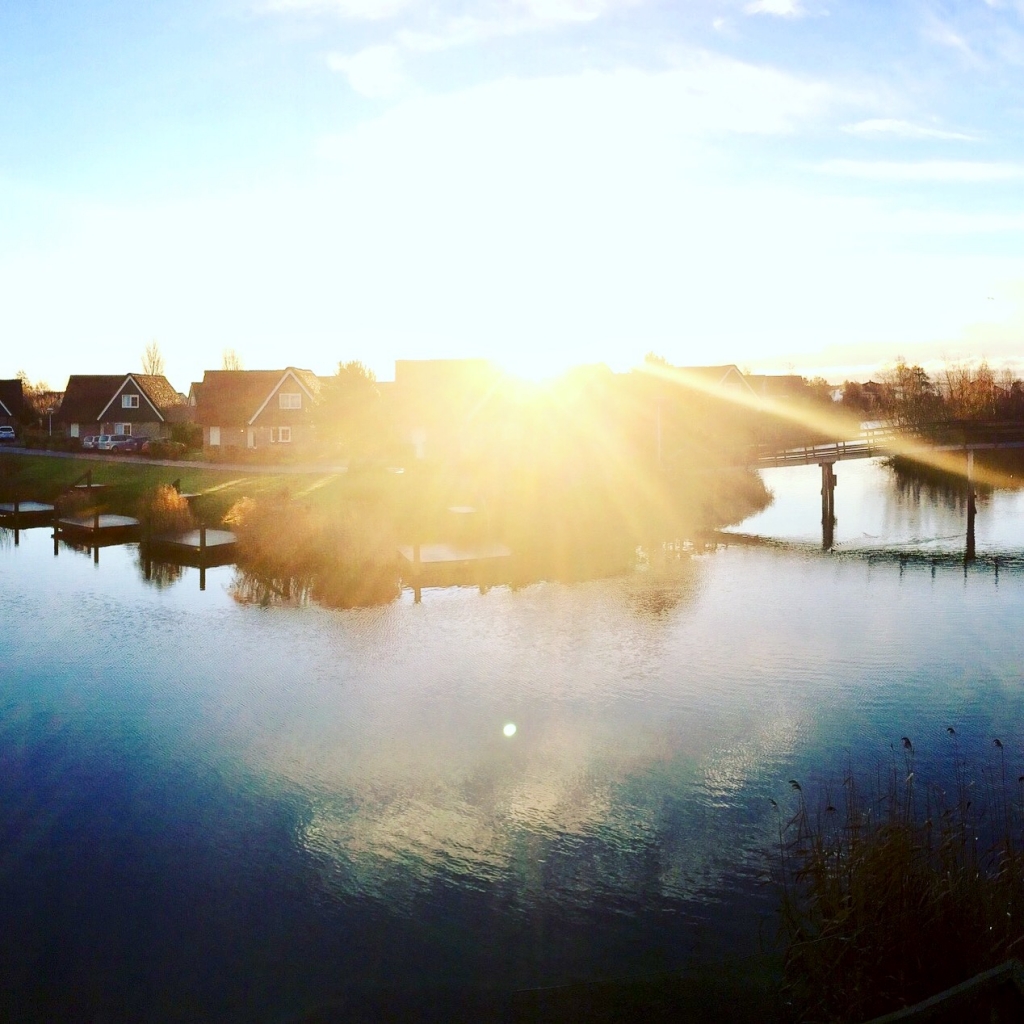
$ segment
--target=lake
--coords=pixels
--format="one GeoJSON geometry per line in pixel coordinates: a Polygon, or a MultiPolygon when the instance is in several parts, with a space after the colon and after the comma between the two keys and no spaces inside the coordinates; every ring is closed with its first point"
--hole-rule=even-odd
{"type": "Polygon", "coordinates": [[[774,932],[775,895],[764,879],[779,819],[771,801],[792,807],[791,778],[812,794],[850,769],[871,775],[904,735],[914,738],[921,774],[948,772],[948,725],[956,727],[963,752],[985,772],[997,735],[1016,763],[1024,749],[1024,500],[1018,491],[995,491],[979,500],[976,562],[963,563],[965,512],[958,497],[924,486],[900,486],[883,464],[839,463],[834,551],[822,553],[818,467],[766,471],[776,501],[716,548],[622,577],[586,583],[424,591],[381,608],[341,612],[287,603],[259,608],[236,599],[234,567],[209,568],[201,591],[197,569],[144,576],[135,545],[103,548],[99,558],[63,546],[55,558],[49,529],[0,534],[0,977],[12,1018],[282,1021],[330,1001],[398,990],[410,1006],[436,986],[509,991],[594,979],[633,978],[754,954],[774,932]]]}

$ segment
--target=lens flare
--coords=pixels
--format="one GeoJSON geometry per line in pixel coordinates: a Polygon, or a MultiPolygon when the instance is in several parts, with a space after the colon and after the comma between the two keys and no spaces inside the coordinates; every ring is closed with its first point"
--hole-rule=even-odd
{"type": "Polygon", "coordinates": [[[503,732],[504,736],[510,738],[515,735],[517,728],[514,723],[506,723],[503,728],[503,732]]]}

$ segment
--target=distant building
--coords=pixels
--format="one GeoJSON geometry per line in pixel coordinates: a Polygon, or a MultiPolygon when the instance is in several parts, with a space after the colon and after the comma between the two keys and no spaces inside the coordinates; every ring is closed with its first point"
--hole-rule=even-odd
{"type": "Polygon", "coordinates": [[[130,374],[124,375],[71,375],[54,420],[62,425],[70,437],[117,433],[155,437],[169,435],[171,424],[187,418],[186,398],[176,391],[163,375],[130,374]]]}
{"type": "Polygon", "coordinates": [[[312,441],[314,432],[314,410],[319,401],[321,381],[312,371],[293,367],[274,370],[207,370],[202,381],[192,384],[187,402],[194,422],[202,426],[204,447],[262,448],[272,445],[302,446],[312,441]]]}
{"type": "Polygon", "coordinates": [[[416,458],[455,458],[473,453],[481,441],[480,425],[484,420],[493,425],[497,405],[502,401],[504,375],[492,362],[483,359],[396,360],[394,383],[381,392],[388,402],[400,436],[411,445],[416,458]]]}

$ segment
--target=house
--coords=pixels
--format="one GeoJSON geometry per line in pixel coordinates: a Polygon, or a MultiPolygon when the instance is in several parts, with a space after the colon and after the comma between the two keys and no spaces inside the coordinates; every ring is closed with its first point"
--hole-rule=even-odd
{"type": "Polygon", "coordinates": [[[491,440],[495,421],[503,418],[497,410],[504,395],[504,379],[500,370],[487,359],[456,359],[396,360],[394,382],[379,387],[393,417],[398,433],[411,447],[416,459],[455,459],[476,454],[491,440]]]}
{"type": "Polygon", "coordinates": [[[26,410],[21,379],[16,378],[12,380],[0,380],[0,425],[16,426],[23,418],[26,410]]]}
{"type": "Polygon", "coordinates": [[[320,400],[320,379],[311,371],[292,367],[277,370],[207,370],[201,382],[192,383],[188,400],[194,422],[202,426],[204,447],[259,448],[276,444],[300,447],[312,442],[314,433],[314,412],[320,400]]]}
{"type": "Polygon", "coordinates": [[[92,434],[109,434],[118,433],[154,437],[169,436],[171,424],[188,418],[185,397],[176,391],[163,375],[130,373],[126,375],[71,375],[54,420],[63,425],[69,437],[82,437],[92,434]]]}

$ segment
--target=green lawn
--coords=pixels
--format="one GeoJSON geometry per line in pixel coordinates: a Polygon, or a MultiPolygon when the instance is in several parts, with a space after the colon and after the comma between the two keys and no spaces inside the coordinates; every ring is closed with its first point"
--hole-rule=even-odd
{"type": "Polygon", "coordinates": [[[106,485],[102,498],[102,505],[110,511],[131,515],[142,496],[160,485],[180,480],[180,490],[202,494],[195,507],[202,519],[209,523],[219,522],[234,502],[243,497],[255,498],[287,491],[290,496],[315,506],[331,506],[347,501],[381,500],[400,486],[401,478],[381,472],[372,474],[322,473],[304,474],[234,472],[213,468],[171,467],[144,463],[10,454],[0,455],[0,500],[10,501],[14,499],[51,502],[90,469],[93,483],[106,485]]]}

